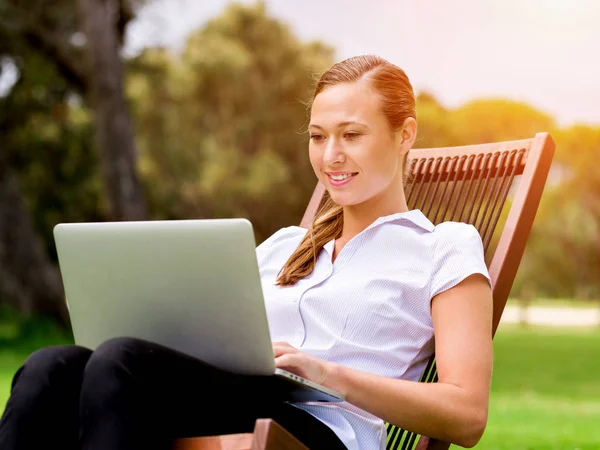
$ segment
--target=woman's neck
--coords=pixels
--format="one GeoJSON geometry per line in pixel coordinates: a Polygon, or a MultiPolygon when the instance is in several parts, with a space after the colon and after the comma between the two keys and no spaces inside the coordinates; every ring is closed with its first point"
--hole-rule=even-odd
{"type": "Polygon", "coordinates": [[[343,239],[348,240],[355,236],[364,230],[380,217],[408,211],[408,207],[403,192],[401,198],[394,202],[387,205],[367,204],[353,205],[344,207],[343,212],[344,221],[342,235],[343,239]]]}

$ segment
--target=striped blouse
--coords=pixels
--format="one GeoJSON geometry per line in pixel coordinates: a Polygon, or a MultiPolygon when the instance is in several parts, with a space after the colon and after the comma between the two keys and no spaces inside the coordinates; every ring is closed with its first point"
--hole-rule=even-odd
{"type": "MultiPolygon", "coordinates": [[[[332,264],[334,239],[327,243],[317,257],[313,273],[291,286],[277,288],[274,284],[281,268],[300,243],[307,230],[296,226],[281,229],[256,248],[272,341],[287,341],[293,346],[316,357],[355,369],[388,377],[417,381],[434,349],[434,337],[430,301],[436,295],[454,286],[471,274],[480,273],[489,278],[480,235],[472,225],[456,222],[446,222],[434,226],[420,210],[412,210],[379,218],[345,245],[332,264]]],[[[385,448],[386,430],[382,420],[347,402],[333,404],[310,402],[294,404],[299,408],[304,409],[329,426],[350,450],[377,450],[385,448]]]]}

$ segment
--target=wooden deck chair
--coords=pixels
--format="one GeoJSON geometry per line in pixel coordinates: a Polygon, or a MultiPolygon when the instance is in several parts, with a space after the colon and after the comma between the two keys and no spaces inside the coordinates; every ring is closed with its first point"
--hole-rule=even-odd
{"type": "MultiPolygon", "coordinates": [[[[480,232],[492,281],[494,305],[493,330],[495,334],[525,248],[552,161],[555,145],[548,133],[539,133],[531,139],[467,146],[412,150],[409,154],[410,177],[405,187],[409,209],[419,209],[435,224],[445,221],[461,221],[474,225],[480,232]],[[506,217],[503,228],[495,232],[501,217],[506,217]],[[512,199],[510,206],[506,202],[510,191],[512,199]]],[[[254,433],[215,437],[180,439],[174,445],[177,450],[268,450],[302,449],[306,448],[290,435],[284,438],[286,432],[271,420],[258,420],[254,433]]],[[[388,424],[387,450],[447,450],[450,444],[411,433],[388,424]]],[[[321,204],[325,190],[321,183],[316,187],[300,225],[308,228],[321,204]]],[[[437,374],[434,355],[420,380],[424,382],[437,382],[437,374]]]]}

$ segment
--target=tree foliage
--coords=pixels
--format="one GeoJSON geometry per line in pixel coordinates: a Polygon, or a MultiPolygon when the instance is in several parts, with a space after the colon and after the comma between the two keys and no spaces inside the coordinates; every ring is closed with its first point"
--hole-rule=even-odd
{"type": "Polygon", "coordinates": [[[91,8],[81,7],[80,15],[76,13],[77,0],[61,0],[54,2],[43,0],[0,0],[0,68],[16,72],[16,83],[0,101],[0,197],[4,200],[0,207],[0,216],[4,221],[0,238],[0,300],[26,312],[41,310],[65,322],[66,316],[62,287],[56,266],[52,261],[54,246],[51,238],[52,226],[59,221],[87,220],[104,216],[97,204],[103,200],[111,218],[143,218],[141,192],[136,180],[133,139],[119,79],[119,48],[125,25],[132,18],[134,3],[127,0],[78,1],[91,8]],[[103,187],[110,195],[99,195],[96,172],[99,167],[104,168],[103,187]],[[85,58],[92,62],[99,60],[110,62],[105,71],[92,71],[85,58]],[[100,150],[95,156],[91,151],[90,130],[94,126],[100,150]],[[103,47],[86,37],[94,29],[95,37],[109,43],[103,47]],[[91,97],[95,121],[91,122],[85,106],[91,97]],[[108,74],[117,73],[110,83],[102,82],[108,74]],[[129,214],[128,211],[142,211],[142,214],[129,214]],[[103,23],[98,23],[103,16],[107,18],[103,23]],[[19,227],[17,234],[10,231],[19,227]],[[128,207],[119,208],[124,202],[128,207]]]}
{"type": "Polygon", "coordinates": [[[129,92],[136,106],[135,114],[140,132],[138,136],[141,153],[141,168],[157,214],[167,217],[221,217],[244,216],[252,220],[260,240],[277,228],[299,222],[316,182],[307,154],[307,112],[304,104],[310,97],[316,76],[332,63],[333,50],[319,43],[302,43],[282,24],[268,16],[263,4],[250,7],[234,5],[191,36],[181,55],[175,56],[161,49],[146,50],[132,65],[129,82],[129,92]]]}
{"type": "MultiPolygon", "coordinates": [[[[246,217],[255,225],[258,243],[278,229],[299,222],[317,180],[308,161],[307,108],[317,76],[334,62],[334,50],[321,42],[301,42],[286,25],[271,17],[263,2],[250,6],[233,5],[190,35],[180,54],[164,48],[150,48],[124,63],[124,86],[129,104],[116,100],[122,111],[130,106],[135,125],[135,140],[125,145],[139,156],[136,160],[150,219],[246,217]]],[[[118,152],[96,152],[95,142],[116,142],[106,138],[115,124],[98,127],[98,94],[109,79],[91,81],[84,53],[89,50],[77,12],[77,0],[44,1],[0,0],[0,62],[0,68],[15,67],[18,81],[0,101],[0,200],[0,282],[0,303],[25,302],[28,308],[59,316],[48,307],[51,298],[62,300],[62,289],[58,275],[52,229],[57,222],[107,220],[115,217],[115,203],[106,187],[110,178],[102,167],[109,163],[118,167],[118,152]]],[[[447,108],[428,92],[419,92],[417,106],[419,133],[416,147],[435,147],[527,138],[539,131],[551,131],[558,147],[555,162],[513,291],[516,296],[524,289],[534,288],[541,296],[599,297],[600,245],[600,177],[594,163],[600,149],[600,127],[576,126],[562,130],[549,115],[523,103],[499,99],[480,99],[455,108],[447,108]]],[[[118,18],[113,24],[113,47],[118,44],[126,25],[136,8],[133,2],[114,0],[118,18]]]]}

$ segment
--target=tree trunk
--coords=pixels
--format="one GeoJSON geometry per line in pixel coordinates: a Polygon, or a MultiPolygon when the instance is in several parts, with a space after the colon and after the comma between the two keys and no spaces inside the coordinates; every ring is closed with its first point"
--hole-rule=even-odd
{"type": "Polygon", "coordinates": [[[77,0],[82,27],[87,37],[87,54],[88,64],[87,76],[90,102],[95,115],[96,134],[105,184],[108,195],[111,217],[116,220],[142,220],[146,218],[146,207],[142,187],[136,171],[136,151],[132,123],[124,93],[123,84],[124,69],[120,54],[120,46],[118,29],[119,15],[119,3],[115,0],[77,0]]]}
{"type": "Polygon", "coordinates": [[[0,304],[6,304],[27,315],[37,313],[52,317],[64,325],[68,323],[68,316],[60,274],[56,266],[50,261],[43,248],[42,243],[34,228],[31,216],[24,203],[16,177],[0,159],[0,304]]]}

